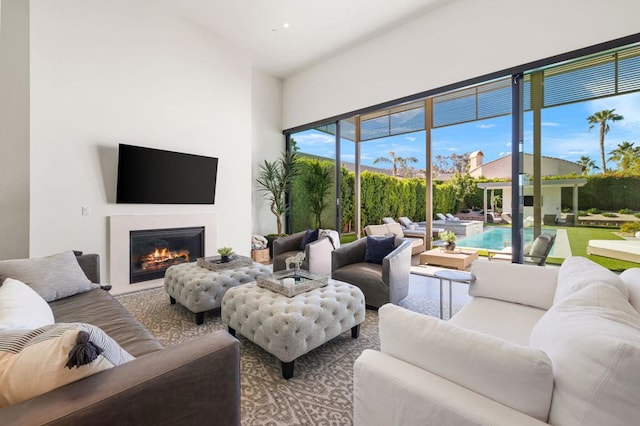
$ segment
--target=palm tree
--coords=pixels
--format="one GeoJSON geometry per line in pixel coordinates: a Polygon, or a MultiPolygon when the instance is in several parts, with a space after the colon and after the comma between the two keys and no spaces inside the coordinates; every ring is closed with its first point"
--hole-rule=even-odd
{"type": "Polygon", "coordinates": [[[621,171],[626,172],[630,171],[633,167],[640,159],[640,147],[634,147],[634,143],[623,141],[622,143],[618,144],[616,149],[609,152],[610,157],[609,157],[608,161],[612,161],[618,163],[618,166],[621,171]]]}
{"type": "Polygon", "coordinates": [[[407,158],[396,156],[395,152],[391,151],[390,150],[389,154],[391,158],[385,157],[379,157],[374,160],[373,164],[381,163],[380,162],[392,164],[392,172],[394,177],[397,177],[398,169],[402,168],[406,168],[407,163],[417,163],[418,159],[415,157],[405,157],[407,158]]]}
{"type": "Polygon", "coordinates": [[[581,156],[580,160],[576,162],[582,167],[582,175],[587,175],[590,171],[595,169],[599,169],[600,168],[596,165],[594,160],[587,156],[581,156]]]}
{"type": "Polygon", "coordinates": [[[614,113],[615,109],[603,110],[595,113],[587,118],[590,125],[588,129],[591,129],[597,125],[599,125],[599,139],[601,155],[602,172],[606,174],[606,166],[604,146],[605,135],[610,131],[609,121],[613,122],[623,120],[624,116],[614,113]]]}

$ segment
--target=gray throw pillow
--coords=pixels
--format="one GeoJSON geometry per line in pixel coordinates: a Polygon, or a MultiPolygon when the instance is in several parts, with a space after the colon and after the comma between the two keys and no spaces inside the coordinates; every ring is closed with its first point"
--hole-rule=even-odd
{"type": "Polygon", "coordinates": [[[80,293],[88,291],[99,286],[91,283],[79,265],[73,252],[71,250],[64,252],[39,258],[6,260],[0,261],[0,283],[9,278],[16,279],[28,285],[46,301],[49,302],[80,293]]]}

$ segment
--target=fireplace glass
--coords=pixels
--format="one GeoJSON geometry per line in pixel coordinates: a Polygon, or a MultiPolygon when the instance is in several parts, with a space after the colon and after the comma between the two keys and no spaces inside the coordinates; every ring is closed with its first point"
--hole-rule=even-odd
{"type": "Polygon", "coordinates": [[[191,227],[187,228],[178,228],[130,231],[130,283],[135,283],[164,277],[165,270],[171,266],[194,261],[199,257],[204,257],[204,227],[191,227]]]}

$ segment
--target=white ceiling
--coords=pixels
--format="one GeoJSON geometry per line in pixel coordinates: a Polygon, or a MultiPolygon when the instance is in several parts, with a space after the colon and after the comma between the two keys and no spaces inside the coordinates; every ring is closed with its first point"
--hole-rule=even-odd
{"type": "Polygon", "coordinates": [[[284,78],[316,62],[326,59],[402,24],[419,17],[453,0],[161,0],[179,14],[206,27],[211,31],[250,51],[255,66],[275,76],[284,78]],[[287,29],[283,28],[285,21],[291,26],[287,29]]]}

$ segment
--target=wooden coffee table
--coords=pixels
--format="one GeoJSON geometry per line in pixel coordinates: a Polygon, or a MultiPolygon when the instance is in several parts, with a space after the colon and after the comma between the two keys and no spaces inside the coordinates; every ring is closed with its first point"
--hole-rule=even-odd
{"type": "Polygon", "coordinates": [[[478,255],[477,251],[467,249],[461,250],[457,250],[453,252],[449,252],[439,248],[434,249],[423,252],[419,256],[419,263],[422,264],[436,265],[461,270],[466,270],[474,260],[478,259],[478,255]]]}

